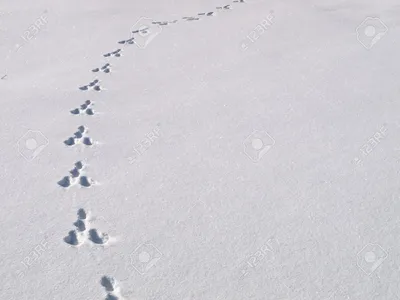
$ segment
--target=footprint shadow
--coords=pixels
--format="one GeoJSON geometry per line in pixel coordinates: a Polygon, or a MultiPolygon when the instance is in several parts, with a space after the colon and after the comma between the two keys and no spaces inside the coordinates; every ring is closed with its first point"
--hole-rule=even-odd
{"type": "Polygon", "coordinates": [[[86,231],[86,225],[84,221],[80,219],[78,219],[75,223],[74,221],[74,226],[77,227],[78,231],[82,232],[86,231]]]}
{"type": "Polygon", "coordinates": [[[75,163],[75,169],[80,170],[81,170],[85,167],[84,166],[82,161],[79,161],[75,163]]]}
{"type": "Polygon", "coordinates": [[[80,220],[86,220],[88,216],[88,213],[82,208],[80,208],[77,213],[79,221],[80,220]]]}
{"type": "Polygon", "coordinates": [[[83,140],[83,144],[87,146],[93,146],[93,142],[91,138],[89,137],[84,137],[83,140]]]}
{"type": "Polygon", "coordinates": [[[75,138],[71,137],[64,141],[64,143],[68,146],[72,146],[76,144],[76,142],[75,138]]]}
{"type": "Polygon", "coordinates": [[[123,299],[123,298],[120,294],[120,288],[118,283],[114,277],[107,276],[103,276],[101,279],[100,283],[105,289],[107,293],[106,300],[116,300],[123,299]]]}
{"type": "Polygon", "coordinates": [[[81,245],[84,241],[84,236],[80,233],[75,230],[71,230],[68,234],[68,236],[64,237],[64,241],[68,244],[72,246],[77,246],[81,245]]]}
{"type": "Polygon", "coordinates": [[[79,178],[79,182],[81,186],[86,187],[91,187],[92,185],[92,180],[86,176],[82,176],[79,178]]]}
{"type": "Polygon", "coordinates": [[[115,278],[108,276],[103,276],[100,282],[103,287],[104,287],[107,292],[111,292],[115,291],[116,287],[116,282],[115,278]]]}
{"type": "Polygon", "coordinates": [[[80,173],[79,169],[75,168],[71,170],[70,173],[72,177],[72,178],[76,178],[80,177],[80,173]]]}
{"type": "Polygon", "coordinates": [[[93,243],[101,245],[105,245],[109,241],[109,237],[107,233],[103,233],[99,231],[96,229],[90,229],[89,232],[89,238],[93,243]]]}
{"type": "Polygon", "coordinates": [[[58,184],[62,187],[67,188],[71,186],[72,186],[72,181],[70,177],[69,176],[65,176],[64,178],[59,181],[58,180],[58,184]]]}
{"type": "Polygon", "coordinates": [[[77,108],[75,109],[74,109],[70,111],[72,115],[73,114],[76,115],[80,114],[80,110],[77,108]]]}

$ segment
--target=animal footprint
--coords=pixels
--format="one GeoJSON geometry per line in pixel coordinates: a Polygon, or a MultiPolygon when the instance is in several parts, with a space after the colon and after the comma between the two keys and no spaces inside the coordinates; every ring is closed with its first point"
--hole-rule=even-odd
{"type": "Polygon", "coordinates": [[[91,71],[94,72],[98,72],[100,71],[106,73],[110,73],[111,71],[111,65],[108,63],[105,64],[105,65],[100,68],[96,68],[91,71]]]}
{"type": "Polygon", "coordinates": [[[200,18],[194,17],[184,17],[181,19],[185,19],[187,21],[191,21],[200,20],[200,18]]]}
{"type": "MultiPolygon", "coordinates": [[[[82,208],[77,211],[77,220],[72,224],[77,228],[70,231],[64,239],[65,242],[73,246],[79,246],[83,244],[87,239],[97,245],[106,245],[110,240],[110,236],[106,233],[100,232],[99,230],[91,228],[90,227],[89,213],[82,208]]],[[[112,287],[111,283],[106,286],[112,287]]]]}
{"type": "Polygon", "coordinates": [[[134,44],[134,39],[133,37],[131,38],[126,40],[122,40],[117,43],[121,44],[134,44]]]}
{"type": "Polygon", "coordinates": [[[103,276],[101,279],[100,283],[105,289],[107,293],[106,300],[121,300],[123,299],[121,295],[120,290],[119,284],[115,278],[110,276],[103,276]]]}
{"type": "Polygon", "coordinates": [[[77,214],[78,216],[78,220],[84,220],[84,221],[88,220],[88,218],[89,214],[83,209],[82,208],[78,210],[77,214]]]}
{"type": "Polygon", "coordinates": [[[103,245],[107,244],[109,240],[109,236],[107,233],[103,233],[101,232],[96,229],[90,229],[89,234],[89,238],[93,243],[103,245]]]}
{"type": "Polygon", "coordinates": [[[76,230],[73,230],[69,232],[68,237],[67,235],[64,239],[64,241],[72,246],[76,246],[77,247],[81,246],[84,242],[85,240],[85,236],[83,233],[76,230]]]}
{"type": "Polygon", "coordinates": [[[79,180],[79,184],[84,187],[89,187],[94,183],[91,178],[90,178],[86,176],[80,176],[79,180]]]}
{"type": "Polygon", "coordinates": [[[82,86],[78,89],[85,91],[91,89],[96,90],[94,91],[98,91],[102,90],[102,89],[99,84],[100,81],[97,79],[95,79],[95,80],[91,82],[87,85],[82,86]]]}
{"type": "Polygon", "coordinates": [[[93,104],[90,100],[86,100],[84,104],[83,104],[78,108],[76,108],[72,110],[71,111],[72,114],[77,115],[81,114],[94,115],[94,111],[92,107],[93,105],[93,104]]]}
{"type": "Polygon", "coordinates": [[[107,53],[102,56],[106,57],[121,57],[121,52],[122,50],[120,49],[118,49],[112,52],[108,53],[107,53]]]}
{"type": "Polygon", "coordinates": [[[202,16],[214,16],[217,14],[214,12],[209,12],[207,13],[200,13],[197,15],[202,16]]]}
{"type": "Polygon", "coordinates": [[[78,231],[83,232],[85,232],[87,230],[86,225],[86,224],[83,220],[79,219],[73,224],[77,227],[78,231]]]}
{"type": "Polygon", "coordinates": [[[224,10],[228,10],[232,9],[231,5],[227,5],[220,7],[216,7],[216,9],[224,10]]]}
{"type": "Polygon", "coordinates": [[[232,2],[237,3],[245,3],[245,1],[243,0],[235,0],[232,2]]]}
{"type": "Polygon", "coordinates": [[[68,188],[79,183],[82,187],[89,187],[96,183],[95,182],[95,181],[88,177],[83,175],[82,174],[84,167],[83,163],[79,161],[79,162],[75,163],[75,167],[70,171],[70,175],[65,177],[58,182],[58,183],[61,187],[68,188]]]}
{"type": "Polygon", "coordinates": [[[87,133],[88,129],[84,126],[79,126],[78,129],[78,131],[74,133],[74,136],[69,138],[63,142],[68,146],[73,146],[77,144],[83,144],[87,146],[92,146],[94,143],[90,137],[85,136],[87,133]]]}
{"type": "Polygon", "coordinates": [[[151,23],[153,24],[163,26],[168,26],[166,25],[177,23],[178,21],[179,20],[175,20],[171,21],[155,21],[151,23]]]}
{"type": "Polygon", "coordinates": [[[150,28],[146,26],[146,27],[136,30],[135,30],[131,32],[135,34],[137,33],[142,34],[146,34],[150,33],[148,31],[150,28]]]}
{"type": "Polygon", "coordinates": [[[73,224],[76,228],[75,230],[71,230],[68,234],[69,235],[64,238],[64,241],[72,246],[76,246],[77,247],[83,244],[87,238],[87,220],[88,214],[83,208],[79,209],[77,213],[78,217],[78,220],[73,224]]]}

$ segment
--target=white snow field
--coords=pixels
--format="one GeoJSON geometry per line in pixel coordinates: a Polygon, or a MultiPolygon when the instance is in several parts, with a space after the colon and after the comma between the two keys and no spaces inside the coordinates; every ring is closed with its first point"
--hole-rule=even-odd
{"type": "Polygon", "coordinates": [[[250,0],[156,1],[100,0],[38,1],[2,0],[0,4],[0,89],[1,111],[0,159],[1,163],[0,299],[29,300],[115,299],[138,300],[336,300],[341,299],[400,300],[400,164],[400,3],[395,0],[250,0]]]}

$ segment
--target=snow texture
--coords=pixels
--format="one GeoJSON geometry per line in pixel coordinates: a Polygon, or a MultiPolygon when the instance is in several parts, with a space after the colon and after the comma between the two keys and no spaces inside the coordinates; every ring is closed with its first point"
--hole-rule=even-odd
{"type": "Polygon", "coordinates": [[[394,0],[247,0],[139,1],[117,0],[21,1],[2,0],[0,8],[0,91],[1,109],[0,162],[1,166],[0,299],[29,300],[115,299],[156,300],[241,300],[400,299],[399,282],[400,252],[399,236],[400,194],[399,181],[400,119],[400,3],[394,0]]]}

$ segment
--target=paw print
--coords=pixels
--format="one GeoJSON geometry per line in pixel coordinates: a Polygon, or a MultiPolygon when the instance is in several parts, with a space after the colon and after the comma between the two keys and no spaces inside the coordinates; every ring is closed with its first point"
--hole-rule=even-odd
{"type": "Polygon", "coordinates": [[[103,276],[101,279],[100,284],[104,287],[107,294],[105,299],[108,300],[121,300],[123,299],[121,295],[120,288],[118,281],[113,277],[109,276],[103,276]]]}
{"type": "Polygon", "coordinates": [[[70,231],[66,237],[65,236],[64,241],[72,246],[77,247],[81,246],[87,239],[88,225],[88,219],[89,215],[84,209],[80,208],[77,213],[78,218],[76,222],[72,224],[77,228],[75,229],[70,231]]]}
{"type": "Polygon", "coordinates": [[[80,87],[79,89],[83,91],[86,91],[91,89],[96,91],[100,91],[104,89],[99,85],[100,81],[97,79],[94,80],[88,84],[80,87]]]}
{"type": "Polygon", "coordinates": [[[82,187],[90,187],[97,182],[94,181],[94,180],[82,174],[84,170],[85,166],[84,165],[81,161],[77,161],[79,162],[75,163],[75,167],[70,171],[70,175],[66,176],[57,183],[62,187],[67,188],[78,184],[82,187]]]}
{"type": "Polygon", "coordinates": [[[77,217],[78,215],[77,221],[74,222],[75,229],[70,231],[64,239],[66,243],[71,245],[77,247],[88,241],[98,245],[106,245],[110,240],[109,235],[91,227],[90,224],[92,220],[89,219],[90,215],[87,211],[80,207],[77,212],[77,217]]]}
{"type": "Polygon", "coordinates": [[[79,108],[76,108],[70,111],[72,115],[73,114],[75,115],[84,114],[89,115],[91,116],[95,114],[95,113],[92,107],[93,107],[94,103],[89,100],[86,100],[79,108]]]}
{"type": "Polygon", "coordinates": [[[117,43],[121,44],[130,44],[128,45],[134,44],[134,38],[133,37],[126,40],[122,40],[117,43]]]}
{"type": "Polygon", "coordinates": [[[118,49],[114,51],[109,53],[103,54],[104,57],[121,57],[121,52],[122,50],[120,49],[118,49]]]}
{"type": "Polygon", "coordinates": [[[63,142],[68,146],[73,146],[78,144],[82,144],[88,146],[92,146],[94,143],[92,139],[90,137],[86,136],[87,134],[88,129],[84,126],[79,126],[77,132],[75,132],[73,137],[70,137],[66,140],[63,142]]]}
{"type": "Polygon", "coordinates": [[[92,72],[100,72],[100,71],[104,73],[110,73],[111,71],[111,65],[108,63],[106,63],[106,64],[99,68],[92,69],[92,72]]]}

